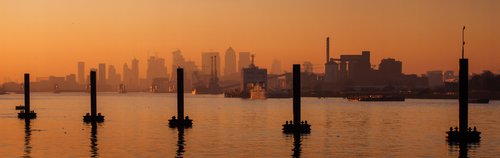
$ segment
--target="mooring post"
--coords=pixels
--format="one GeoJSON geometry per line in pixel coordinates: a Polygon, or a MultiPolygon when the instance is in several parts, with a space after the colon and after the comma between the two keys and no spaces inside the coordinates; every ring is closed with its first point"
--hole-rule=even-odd
{"type": "Polygon", "coordinates": [[[190,128],[192,125],[192,121],[188,116],[184,117],[184,77],[183,68],[178,67],[177,70],[177,120],[174,115],[169,121],[169,127],[174,128],[178,127],[179,128],[190,128]]]}
{"type": "Polygon", "coordinates": [[[463,58],[458,62],[460,62],[459,73],[459,130],[461,134],[462,135],[463,135],[467,132],[468,128],[468,59],[464,58],[463,58]]]}
{"type": "Polygon", "coordinates": [[[295,126],[299,126],[301,121],[301,90],[300,71],[300,65],[298,64],[294,64],[293,67],[293,123],[295,126]]]}
{"type": "Polygon", "coordinates": [[[97,91],[96,74],[96,70],[92,69],[90,72],[90,96],[91,106],[91,110],[90,114],[88,113],[84,116],[83,117],[84,122],[90,123],[103,122],[104,120],[104,116],[99,113],[97,113],[97,91]]]}
{"type": "Polygon", "coordinates": [[[179,68],[181,67],[177,68],[177,114],[179,120],[184,120],[184,77],[183,68],[179,68]]]}
{"type": "Polygon", "coordinates": [[[90,87],[91,95],[91,115],[92,117],[96,117],[97,115],[97,101],[96,92],[97,88],[96,83],[96,72],[95,70],[91,70],[90,75],[90,79],[91,83],[90,87]]]}
{"type": "Polygon", "coordinates": [[[459,60],[459,122],[458,129],[456,126],[454,131],[451,126],[447,134],[448,134],[447,138],[449,142],[455,142],[466,143],[479,142],[481,137],[480,138],[481,131],[480,133],[474,125],[473,129],[468,126],[468,104],[469,100],[468,91],[468,60],[469,59],[465,58],[464,51],[465,42],[464,37],[465,25],[462,30],[462,56],[459,60]]]}
{"type": "Polygon", "coordinates": [[[25,108],[25,112],[28,116],[31,111],[30,108],[30,75],[29,73],[25,73],[24,76],[24,96],[25,108]]]}

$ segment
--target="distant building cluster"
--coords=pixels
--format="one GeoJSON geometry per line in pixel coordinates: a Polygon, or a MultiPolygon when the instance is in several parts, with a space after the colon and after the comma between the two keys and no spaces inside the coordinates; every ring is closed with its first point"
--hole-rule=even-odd
{"type": "Polygon", "coordinates": [[[375,69],[376,65],[371,65],[370,51],[362,51],[360,55],[340,55],[340,58],[330,58],[329,45],[329,38],[327,38],[327,57],[325,65],[325,74],[324,78],[325,84],[331,86],[328,88],[340,90],[348,88],[360,89],[363,88],[376,88],[381,89],[387,86],[411,89],[416,88],[424,88],[428,86],[428,79],[424,76],[419,76],[411,74],[409,75],[403,74],[403,65],[401,61],[391,58],[382,59],[377,69],[375,69]]]}
{"type": "MultiPolygon", "coordinates": [[[[235,84],[240,83],[242,75],[243,69],[249,67],[251,63],[250,58],[251,52],[241,52],[237,53],[231,46],[225,52],[223,62],[219,53],[215,51],[201,53],[201,64],[197,66],[194,61],[187,60],[179,49],[172,53],[172,62],[171,69],[167,69],[166,59],[158,56],[148,56],[145,77],[140,76],[140,60],[133,58],[130,63],[124,63],[122,69],[121,75],[114,65],[109,65],[105,63],[100,63],[96,66],[98,91],[105,92],[114,92],[124,88],[128,91],[170,92],[175,90],[176,73],[176,69],[180,67],[184,68],[185,76],[185,88],[186,92],[192,91],[197,86],[203,86],[207,87],[211,78],[215,71],[216,77],[223,79],[220,81],[229,84],[235,84]],[[224,63],[225,68],[221,72],[221,62],[224,63]]],[[[44,77],[40,77],[33,81],[31,90],[35,91],[54,92],[79,92],[88,91],[89,79],[89,67],[84,61],[77,62],[77,73],[60,77],[54,76],[44,77]]],[[[3,84],[0,90],[4,91],[21,92],[23,86],[19,83],[12,82],[8,82],[3,84]]]]}
{"type": "MultiPolygon", "coordinates": [[[[124,63],[120,74],[115,66],[100,62],[97,66],[97,75],[98,91],[105,92],[125,91],[134,92],[176,92],[176,71],[178,67],[184,68],[184,87],[185,92],[209,93],[220,93],[225,92],[232,95],[248,97],[254,88],[267,91],[266,95],[280,97],[290,93],[292,85],[292,74],[283,70],[281,61],[274,59],[271,65],[270,71],[255,64],[255,54],[248,52],[237,52],[230,46],[225,52],[222,59],[220,53],[216,51],[201,52],[201,65],[185,58],[180,50],[172,51],[171,69],[168,69],[166,59],[158,56],[149,56],[146,61],[145,76],[140,76],[140,61],[134,58],[128,63],[124,63]],[[224,62],[224,67],[220,64],[224,62]]],[[[443,88],[447,91],[456,90],[457,77],[453,71],[433,70],[421,75],[403,73],[403,62],[392,58],[382,59],[378,65],[371,64],[371,51],[363,51],[359,54],[342,54],[337,57],[330,56],[330,39],[327,37],[326,48],[326,58],[324,66],[318,66],[309,61],[303,61],[301,79],[303,92],[312,95],[335,94],[353,91],[389,90],[410,91],[417,89],[443,88]],[[321,67],[322,72],[314,71],[321,67]]],[[[32,91],[70,92],[75,91],[88,91],[89,83],[88,66],[83,62],[77,62],[77,73],[59,77],[55,76],[39,77],[32,84],[32,91]]],[[[21,92],[23,86],[19,83],[7,82],[0,87],[0,91],[21,92]]]]}

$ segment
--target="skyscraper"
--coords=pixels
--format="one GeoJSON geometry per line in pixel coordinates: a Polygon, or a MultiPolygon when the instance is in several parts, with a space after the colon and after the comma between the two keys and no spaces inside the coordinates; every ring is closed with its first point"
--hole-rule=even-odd
{"type": "Polygon", "coordinates": [[[232,75],[236,73],[237,72],[236,67],[236,54],[233,48],[231,47],[230,47],[226,50],[225,55],[225,59],[224,76],[228,76],[224,78],[227,78],[232,75]]]}
{"type": "Polygon", "coordinates": [[[147,66],[148,64],[147,71],[147,77],[148,83],[150,83],[154,80],[152,79],[162,78],[166,78],[168,77],[167,72],[167,68],[165,65],[165,59],[157,56],[151,56],[148,60],[147,66]]]}
{"type": "Polygon", "coordinates": [[[244,68],[248,68],[251,63],[250,60],[250,52],[241,52],[239,53],[238,68],[238,72],[242,72],[243,67],[244,68]]]}
{"type": "Polygon", "coordinates": [[[98,84],[103,85],[107,84],[106,83],[106,64],[104,63],[99,63],[98,76],[98,84]]]}
{"type": "MultiPolygon", "coordinates": [[[[171,75],[171,80],[174,81],[176,80],[177,74],[177,68],[180,67],[184,67],[186,61],[185,60],[183,56],[181,51],[179,50],[175,50],[177,51],[172,52],[172,65],[171,70],[172,68],[171,75]]],[[[188,72],[187,74],[189,74],[188,72]]]]}
{"type": "Polygon", "coordinates": [[[212,67],[211,65],[212,61],[212,57],[215,57],[216,59],[216,65],[215,69],[217,70],[217,77],[220,77],[220,59],[219,52],[205,52],[203,53],[202,54],[202,66],[201,70],[203,74],[207,74],[207,75],[211,74],[212,67]]]}
{"type": "Polygon", "coordinates": [[[130,69],[126,62],[123,67],[123,82],[127,88],[128,91],[134,91],[138,90],[139,86],[139,65],[138,67],[139,61],[135,58],[134,58],[131,63],[131,65],[130,69]]]}
{"type": "Polygon", "coordinates": [[[120,78],[121,78],[120,74],[117,73],[115,67],[113,65],[109,65],[108,68],[108,75],[107,84],[111,85],[113,89],[116,89],[119,84],[120,84],[121,80],[120,78]]]}
{"type": "Polygon", "coordinates": [[[131,86],[131,80],[132,76],[131,74],[131,70],[128,66],[126,62],[123,66],[123,82],[127,87],[131,86]]]}
{"type": "Polygon", "coordinates": [[[189,92],[193,89],[192,87],[193,71],[197,71],[195,64],[193,61],[187,61],[182,54],[183,53],[179,50],[175,50],[177,51],[172,52],[172,62],[171,81],[176,81],[177,79],[177,68],[180,67],[184,69],[184,88],[185,92],[189,92]]]}
{"type": "Polygon", "coordinates": [[[135,58],[132,61],[131,76],[132,74],[131,79],[132,83],[133,81],[133,86],[137,86],[138,88],[139,80],[140,80],[139,77],[139,60],[135,58]]]}
{"type": "Polygon", "coordinates": [[[78,62],[78,83],[81,84],[86,84],[85,81],[85,63],[83,62],[78,62]]]}

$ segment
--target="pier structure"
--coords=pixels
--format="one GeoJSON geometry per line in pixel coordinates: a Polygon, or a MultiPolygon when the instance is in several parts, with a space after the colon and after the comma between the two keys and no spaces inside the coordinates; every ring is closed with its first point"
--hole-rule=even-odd
{"type": "Polygon", "coordinates": [[[293,67],[293,121],[287,121],[282,125],[283,127],[283,132],[286,133],[309,133],[311,129],[310,126],[312,126],[306,122],[308,121],[301,121],[301,93],[300,88],[301,90],[300,71],[300,64],[294,64],[293,67]]]}
{"type": "Polygon", "coordinates": [[[190,119],[188,115],[184,117],[184,73],[183,68],[178,67],[180,68],[177,68],[177,117],[173,116],[172,117],[172,118],[168,120],[169,122],[169,127],[174,128],[178,127],[179,128],[187,128],[192,127],[192,122],[194,121],[190,119]]]}
{"type": "Polygon", "coordinates": [[[96,75],[96,71],[97,70],[93,69],[90,72],[90,82],[91,108],[91,113],[86,113],[85,117],[84,115],[83,117],[83,121],[89,123],[99,122],[103,122],[104,120],[104,116],[100,114],[102,113],[97,113],[97,94],[96,75]]]}
{"type": "Polygon", "coordinates": [[[468,59],[464,57],[464,47],[465,43],[464,38],[465,25],[462,31],[462,56],[459,60],[459,126],[454,128],[450,127],[449,131],[447,131],[447,139],[449,143],[458,142],[470,143],[479,142],[481,132],[478,131],[476,127],[472,128],[468,126],[468,59]]]}
{"type": "Polygon", "coordinates": [[[23,119],[34,119],[37,117],[37,113],[35,113],[32,109],[31,111],[30,102],[30,75],[29,73],[25,73],[24,76],[24,100],[25,104],[24,106],[24,110],[21,110],[18,114],[18,118],[23,119]]]}

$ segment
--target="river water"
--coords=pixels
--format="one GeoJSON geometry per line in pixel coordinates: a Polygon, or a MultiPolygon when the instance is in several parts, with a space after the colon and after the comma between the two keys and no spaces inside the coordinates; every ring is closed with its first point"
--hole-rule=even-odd
{"type": "Polygon", "coordinates": [[[302,98],[302,119],[308,121],[312,129],[311,133],[306,135],[287,135],[282,133],[281,126],[286,120],[292,120],[292,99],[249,100],[207,95],[197,96],[186,93],[185,108],[186,114],[194,120],[192,128],[179,131],[168,127],[168,119],[176,113],[176,94],[129,93],[125,94],[107,93],[98,93],[98,111],[105,115],[106,122],[94,125],[83,123],[82,116],[90,110],[90,99],[88,93],[32,93],[31,105],[38,114],[38,118],[29,122],[17,119],[16,105],[23,104],[23,94],[0,95],[0,157],[177,157],[305,157],[458,157],[460,153],[472,157],[495,157],[500,155],[500,101],[492,101],[488,104],[469,104],[469,125],[478,127],[483,135],[480,143],[460,147],[446,143],[445,133],[450,127],[458,125],[458,100],[440,100],[408,99],[404,102],[354,102],[339,98],[320,99],[316,98],[302,98]]]}

